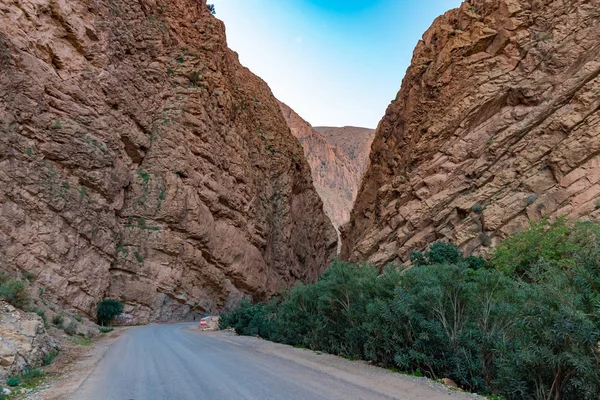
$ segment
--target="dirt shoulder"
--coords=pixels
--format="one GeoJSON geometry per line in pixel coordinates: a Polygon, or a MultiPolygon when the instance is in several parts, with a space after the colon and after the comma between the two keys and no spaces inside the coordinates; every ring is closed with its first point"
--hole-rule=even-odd
{"type": "Polygon", "coordinates": [[[109,333],[98,336],[91,340],[76,339],[62,345],[60,352],[51,365],[42,368],[47,374],[44,383],[35,388],[31,392],[15,398],[30,400],[59,400],[66,399],[85,381],[108,350],[120,337],[128,333],[129,327],[120,327],[109,333]]]}

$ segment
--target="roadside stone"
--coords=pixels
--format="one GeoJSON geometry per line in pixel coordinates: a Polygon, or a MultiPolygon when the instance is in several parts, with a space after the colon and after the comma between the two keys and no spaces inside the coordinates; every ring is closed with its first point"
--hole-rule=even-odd
{"type": "Polygon", "coordinates": [[[51,337],[47,333],[43,321],[37,314],[18,310],[4,302],[0,300],[0,379],[23,372],[27,368],[38,366],[42,364],[43,357],[56,347],[51,337]]]}
{"type": "Polygon", "coordinates": [[[452,379],[446,378],[442,378],[441,381],[444,385],[455,388],[458,388],[458,386],[452,379]]]}

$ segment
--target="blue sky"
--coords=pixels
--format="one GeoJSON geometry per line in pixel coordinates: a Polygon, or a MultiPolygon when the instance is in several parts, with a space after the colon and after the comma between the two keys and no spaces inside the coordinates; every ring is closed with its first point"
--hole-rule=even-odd
{"type": "Polygon", "coordinates": [[[229,47],[238,52],[241,62],[268,83],[276,97],[290,106],[302,117],[314,126],[343,126],[348,125],[375,128],[390,101],[395,98],[417,42],[436,17],[460,5],[461,0],[221,0],[208,0],[215,5],[216,16],[225,22],[229,47]]]}

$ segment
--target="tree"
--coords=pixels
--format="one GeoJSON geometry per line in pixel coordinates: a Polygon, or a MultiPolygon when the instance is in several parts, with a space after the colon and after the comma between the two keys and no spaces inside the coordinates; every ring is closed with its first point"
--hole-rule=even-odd
{"type": "Polygon", "coordinates": [[[207,4],[207,6],[211,14],[214,15],[216,14],[216,12],[214,4],[207,4]]]}
{"type": "Polygon", "coordinates": [[[103,326],[106,324],[110,323],[111,320],[118,315],[123,312],[123,304],[113,299],[104,299],[98,304],[97,311],[97,320],[99,324],[103,326]]]}

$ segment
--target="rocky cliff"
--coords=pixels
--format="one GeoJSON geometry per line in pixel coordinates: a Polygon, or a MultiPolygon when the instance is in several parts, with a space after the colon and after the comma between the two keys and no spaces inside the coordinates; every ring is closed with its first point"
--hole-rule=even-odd
{"type": "Polygon", "coordinates": [[[311,168],[313,181],[316,189],[324,202],[324,209],[336,228],[348,222],[350,214],[358,189],[361,179],[366,167],[370,145],[374,136],[374,130],[365,128],[347,127],[340,128],[332,127],[314,128],[287,105],[279,101],[281,110],[293,135],[299,140],[303,147],[305,156],[311,168]]]}
{"type": "Polygon", "coordinates": [[[369,156],[375,132],[375,129],[348,126],[340,127],[323,127],[314,127],[314,130],[321,134],[329,143],[336,147],[341,148],[357,167],[361,175],[355,190],[355,197],[358,190],[362,176],[366,170],[369,162],[369,156]]]}
{"type": "Polygon", "coordinates": [[[349,223],[344,226],[342,256],[354,260],[369,260],[379,265],[396,260],[406,260],[413,249],[422,249],[435,240],[453,241],[469,252],[484,252],[500,238],[527,225],[528,220],[544,217],[595,218],[600,216],[600,8],[598,1],[584,0],[563,1],[537,0],[471,0],[439,17],[417,45],[412,60],[396,99],[391,103],[377,129],[370,159],[349,223]]]}
{"type": "Polygon", "coordinates": [[[315,281],[336,249],[336,235],[311,182],[310,171],[298,142],[291,134],[267,85],[238,63],[237,55],[227,48],[223,24],[211,15],[204,0],[16,0],[0,3],[0,243],[3,255],[11,267],[34,274],[37,283],[66,305],[93,316],[97,300],[106,297],[120,298],[137,321],[189,318],[193,314],[222,309],[243,296],[261,298],[293,284],[295,280],[315,281]]]}

